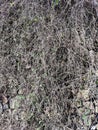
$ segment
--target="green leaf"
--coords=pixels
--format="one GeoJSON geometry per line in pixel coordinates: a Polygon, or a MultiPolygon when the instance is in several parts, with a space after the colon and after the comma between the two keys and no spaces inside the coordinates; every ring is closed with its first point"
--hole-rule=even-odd
{"type": "Polygon", "coordinates": [[[98,85],[98,80],[96,80],[96,85],[98,85]]]}
{"type": "Polygon", "coordinates": [[[88,125],[89,125],[89,119],[88,121],[89,117],[87,116],[90,112],[89,108],[84,114],[82,117],[82,119],[83,119],[85,124],[88,125]]]}
{"type": "Polygon", "coordinates": [[[53,0],[52,3],[53,8],[54,6],[59,4],[59,0],[53,0]]]}
{"type": "Polygon", "coordinates": [[[55,5],[58,5],[59,4],[59,0],[55,0],[55,5]]]}
{"type": "Polygon", "coordinates": [[[32,20],[35,22],[38,22],[39,21],[38,17],[36,17],[32,20]]]}
{"type": "Polygon", "coordinates": [[[83,119],[85,124],[87,124],[88,123],[87,118],[87,116],[85,115],[83,115],[82,118],[83,119]]]}
{"type": "Polygon", "coordinates": [[[90,113],[90,109],[88,109],[85,113],[85,115],[88,115],[90,113]]]}
{"type": "Polygon", "coordinates": [[[21,95],[18,95],[17,98],[18,99],[23,100],[21,99],[25,99],[25,96],[21,95]]]}

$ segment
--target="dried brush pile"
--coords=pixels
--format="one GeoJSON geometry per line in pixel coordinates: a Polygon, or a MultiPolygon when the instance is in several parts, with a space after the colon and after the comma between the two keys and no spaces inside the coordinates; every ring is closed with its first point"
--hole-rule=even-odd
{"type": "MultiPolygon", "coordinates": [[[[82,0],[13,0],[1,0],[0,3],[0,68],[0,93],[4,95],[8,100],[10,104],[8,108],[7,103],[3,103],[4,108],[4,112],[0,116],[0,128],[3,130],[86,130],[91,129],[97,127],[97,120],[96,120],[98,111],[97,108],[97,88],[98,82],[97,78],[98,74],[97,70],[98,68],[98,28],[97,5],[94,5],[96,1],[82,0]]],[[[1,109],[2,109],[2,104],[0,105],[1,109]]],[[[1,103],[3,100],[1,97],[1,103]]]]}

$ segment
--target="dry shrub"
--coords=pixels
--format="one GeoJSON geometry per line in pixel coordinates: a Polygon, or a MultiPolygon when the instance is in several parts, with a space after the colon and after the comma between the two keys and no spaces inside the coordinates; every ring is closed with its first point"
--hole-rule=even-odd
{"type": "MultiPolygon", "coordinates": [[[[86,88],[91,90],[91,93],[95,88],[91,89],[92,84],[95,86],[96,76],[91,74],[95,74],[95,70],[97,69],[97,54],[98,49],[97,45],[98,41],[97,37],[97,23],[98,21],[96,9],[92,2],[85,0],[61,0],[57,1],[43,0],[25,0],[5,1],[1,0],[0,5],[0,15],[1,19],[0,24],[0,65],[0,83],[2,84],[0,88],[1,93],[6,93],[6,95],[10,95],[10,99],[14,96],[12,92],[13,92],[14,88],[16,90],[14,94],[18,96],[18,92],[22,89],[21,93],[25,96],[20,107],[16,112],[9,113],[5,113],[0,119],[1,128],[6,130],[11,129],[16,130],[20,129],[27,130],[35,129],[56,130],[67,129],[69,128],[74,130],[79,129],[88,129],[91,125],[85,124],[82,119],[81,119],[83,115],[78,112],[78,108],[76,105],[77,97],[77,93],[81,90],[79,88],[89,86],[86,88]],[[21,113],[22,110],[25,114],[25,118],[20,119],[14,118],[17,114],[21,113]],[[94,51],[94,61],[93,63],[90,54],[90,50],[94,51]],[[6,115],[11,120],[4,123],[6,115]],[[86,77],[86,81],[83,81],[84,77],[86,77]],[[9,129],[5,127],[9,125],[9,129]]],[[[83,107],[84,112],[86,107],[83,107]]]]}

